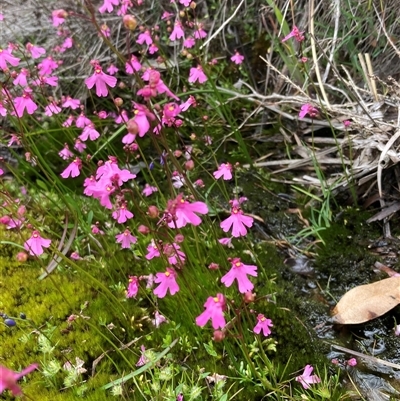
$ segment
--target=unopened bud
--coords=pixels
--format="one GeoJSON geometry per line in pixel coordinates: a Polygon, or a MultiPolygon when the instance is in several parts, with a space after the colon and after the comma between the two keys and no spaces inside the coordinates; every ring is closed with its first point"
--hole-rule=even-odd
{"type": "Polygon", "coordinates": [[[144,235],[146,235],[150,233],[150,229],[146,226],[144,225],[140,225],[138,228],[138,232],[144,235]]]}
{"type": "Polygon", "coordinates": [[[183,17],[181,18],[185,17],[185,13],[182,9],[179,13],[180,17],[183,17]]]}
{"type": "Polygon", "coordinates": [[[123,105],[123,100],[119,97],[118,97],[114,99],[114,102],[115,106],[120,107],[123,105]]]}
{"type": "Polygon", "coordinates": [[[192,160],[188,160],[185,164],[185,169],[190,171],[194,169],[195,165],[194,166],[194,161],[192,160]]]}
{"type": "Polygon", "coordinates": [[[194,1],[192,1],[189,6],[191,9],[195,9],[197,5],[194,1]]]}
{"type": "Polygon", "coordinates": [[[256,298],[256,294],[251,292],[252,291],[248,291],[244,294],[243,298],[245,303],[248,304],[254,302],[255,298],[256,298]]]}
{"type": "Polygon", "coordinates": [[[178,158],[182,156],[182,151],[180,150],[175,150],[173,153],[176,158],[178,158]]]}
{"type": "Polygon", "coordinates": [[[137,26],[137,22],[136,18],[132,15],[124,15],[123,19],[123,23],[125,27],[126,28],[133,31],[134,30],[135,30],[137,26]]]}
{"type": "Polygon", "coordinates": [[[215,330],[213,334],[213,339],[215,342],[219,342],[223,341],[225,337],[225,333],[223,331],[219,330],[215,330]]]}
{"type": "Polygon", "coordinates": [[[148,211],[147,213],[150,218],[157,218],[159,215],[159,210],[156,206],[152,205],[150,207],[149,205],[148,211]]]}
{"type": "Polygon", "coordinates": [[[16,256],[16,260],[19,262],[23,263],[27,261],[28,257],[28,254],[24,252],[18,252],[16,256]]]}

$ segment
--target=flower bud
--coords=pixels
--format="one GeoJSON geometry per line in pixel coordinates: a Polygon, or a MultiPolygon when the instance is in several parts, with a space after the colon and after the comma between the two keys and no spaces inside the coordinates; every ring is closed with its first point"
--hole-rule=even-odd
{"type": "Polygon", "coordinates": [[[16,260],[19,262],[23,263],[27,261],[28,257],[27,253],[23,252],[18,252],[16,256],[16,260]]]}
{"type": "Polygon", "coordinates": [[[190,171],[194,169],[195,165],[194,166],[194,161],[192,160],[188,160],[185,164],[185,169],[190,171]]]}
{"type": "Polygon", "coordinates": [[[125,27],[126,28],[133,31],[134,30],[135,30],[137,26],[137,22],[136,18],[132,15],[124,15],[123,19],[123,23],[125,27]]]}
{"type": "Polygon", "coordinates": [[[150,218],[157,218],[159,215],[159,210],[156,206],[152,205],[150,207],[149,205],[148,211],[147,213],[150,218]]]}
{"type": "Polygon", "coordinates": [[[251,292],[252,291],[248,291],[244,294],[243,298],[245,303],[248,304],[254,302],[255,298],[256,298],[256,294],[251,292]]]}
{"type": "Polygon", "coordinates": [[[175,150],[173,153],[176,158],[178,158],[182,156],[182,151],[180,150],[175,150]]]}
{"type": "Polygon", "coordinates": [[[208,268],[211,270],[218,270],[220,267],[217,263],[213,262],[209,264],[208,268]]]}
{"type": "Polygon", "coordinates": [[[180,17],[183,17],[181,18],[185,17],[185,13],[182,9],[179,13],[180,17]]]}
{"type": "Polygon", "coordinates": [[[120,107],[123,105],[123,100],[119,97],[118,97],[114,99],[114,102],[115,106],[120,107]]]}
{"type": "Polygon", "coordinates": [[[175,237],[175,242],[178,243],[182,243],[184,240],[184,236],[181,234],[177,234],[175,237]]]}
{"type": "Polygon", "coordinates": [[[138,232],[144,235],[146,235],[150,233],[150,229],[146,226],[144,225],[140,225],[138,228],[138,232]]]}
{"type": "Polygon", "coordinates": [[[219,330],[215,330],[213,334],[213,341],[218,342],[219,342],[223,341],[225,337],[225,333],[223,331],[219,330]]]}

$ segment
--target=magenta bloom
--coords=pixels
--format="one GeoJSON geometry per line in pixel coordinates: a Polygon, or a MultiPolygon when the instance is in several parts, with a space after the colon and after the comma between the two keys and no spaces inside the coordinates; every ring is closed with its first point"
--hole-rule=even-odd
{"type": "Polygon", "coordinates": [[[174,41],[183,37],[184,37],[184,33],[181,22],[180,21],[176,21],[174,25],[174,28],[169,38],[172,41],[174,41]]]}
{"type": "Polygon", "coordinates": [[[154,241],[153,239],[149,245],[148,245],[147,249],[148,253],[145,256],[146,259],[149,260],[153,259],[155,257],[160,257],[160,252],[157,246],[154,241]]]}
{"type": "Polygon", "coordinates": [[[70,163],[66,168],[60,175],[65,179],[71,176],[72,178],[76,177],[80,175],[80,170],[82,167],[82,163],[81,159],[77,158],[75,158],[75,160],[70,163]]]}
{"type": "Polygon", "coordinates": [[[150,185],[146,183],[144,188],[141,193],[147,197],[151,196],[153,193],[158,191],[158,188],[150,185]]]}
{"type": "Polygon", "coordinates": [[[69,107],[72,109],[78,109],[80,106],[80,100],[78,99],[74,99],[69,96],[68,96],[63,100],[62,107],[67,108],[65,107],[69,107]]]}
{"type": "Polygon", "coordinates": [[[100,137],[100,133],[96,130],[94,125],[95,124],[91,123],[87,125],[86,125],[83,130],[79,137],[80,140],[83,141],[87,141],[89,138],[92,142],[100,137]]]}
{"type": "Polygon", "coordinates": [[[126,249],[130,248],[130,245],[135,243],[137,242],[137,238],[130,233],[129,229],[126,229],[124,232],[115,236],[116,240],[117,243],[121,243],[121,248],[126,249]]]}
{"type": "Polygon", "coordinates": [[[257,275],[257,266],[253,265],[246,265],[241,262],[240,258],[234,258],[231,263],[232,263],[231,268],[228,273],[221,278],[221,282],[227,287],[230,287],[235,279],[237,280],[238,284],[238,288],[240,293],[244,293],[248,291],[251,291],[254,287],[253,283],[248,279],[247,274],[256,277],[257,275]]]}
{"type": "Polygon", "coordinates": [[[230,58],[231,61],[238,65],[242,64],[242,63],[244,60],[244,56],[240,54],[236,51],[234,55],[230,58]]]}
{"type": "Polygon", "coordinates": [[[114,5],[117,6],[119,5],[119,0],[104,0],[104,1],[103,5],[99,8],[99,12],[101,13],[105,13],[106,11],[109,13],[111,13],[113,11],[113,7],[114,5]]]}
{"type": "Polygon", "coordinates": [[[46,53],[46,50],[44,48],[40,47],[38,47],[28,42],[26,45],[26,48],[29,53],[30,53],[32,58],[35,59],[39,58],[46,53]]]}
{"type": "Polygon", "coordinates": [[[0,68],[4,71],[8,69],[7,63],[14,67],[18,66],[20,59],[16,57],[12,56],[10,50],[6,49],[1,49],[0,47],[0,68]]]}
{"type": "Polygon", "coordinates": [[[347,362],[347,364],[348,366],[352,366],[353,367],[357,365],[357,360],[355,358],[350,358],[347,362]]]}
{"type": "Polygon", "coordinates": [[[267,319],[263,314],[258,314],[257,318],[258,320],[257,324],[256,325],[253,330],[254,333],[259,334],[260,334],[261,330],[263,331],[263,335],[267,337],[271,334],[271,330],[270,329],[273,325],[271,319],[267,319]]]}
{"type": "Polygon", "coordinates": [[[284,42],[293,37],[294,37],[297,42],[300,42],[304,40],[304,34],[303,36],[304,31],[302,32],[300,32],[298,28],[294,25],[291,32],[281,40],[284,42]]]}
{"type": "Polygon", "coordinates": [[[120,206],[121,207],[112,213],[112,217],[119,223],[121,224],[126,222],[129,219],[133,218],[134,216],[128,209],[127,211],[126,204],[124,203],[120,206]]]}
{"type": "Polygon", "coordinates": [[[217,179],[223,177],[224,180],[228,180],[232,179],[232,165],[229,163],[222,163],[218,168],[218,170],[213,173],[213,176],[217,179]]]}
{"type": "Polygon", "coordinates": [[[125,69],[128,74],[133,74],[141,69],[142,66],[136,56],[132,55],[131,56],[131,57],[125,65],[125,69]]]}
{"type": "Polygon", "coordinates": [[[129,276],[129,280],[128,287],[126,293],[126,298],[135,298],[138,292],[139,288],[139,280],[137,276],[129,276]]]}
{"type": "Polygon", "coordinates": [[[299,113],[299,118],[304,118],[307,114],[312,118],[313,118],[318,115],[318,109],[313,106],[312,105],[307,103],[302,106],[299,113]]]}
{"type": "Polygon", "coordinates": [[[33,114],[36,111],[38,107],[34,101],[32,99],[31,95],[32,91],[30,88],[26,88],[23,92],[23,95],[20,97],[16,97],[14,100],[15,109],[17,117],[22,117],[24,113],[25,109],[29,115],[33,114]]]}
{"type": "Polygon", "coordinates": [[[153,42],[151,35],[149,30],[146,30],[146,31],[140,34],[136,43],[143,45],[145,42],[147,46],[150,46],[153,42]]]}
{"type": "Polygon", "coordinates": [[[33,256],[40,256],[44,251],[42,247],[47,248],[51,245],[51,240],[42,238],[37,230],[34,230],[30,239],[27,240],[24,244],[24,246],[25,250],[29,251],[29,254],[33,256]]]}
{"type": "Polygon", "coordinates": [[[249,216],[245,216],[242,211],[240,207],[234,206],[231,210],[231,216],[226,219],[220,223],[220,226],[224,232],[228,232],[232,226],[232,236],[235,237],[246,236],[247,232],[246,226],[250,228],[253,224],[253,218],[249,216]]]}
{"type": "Polygon", "coordinates": [[[220,328],[224,328],[226,324],[223,312],[226,308],[226,300],[222,293],[218,293],[216,297],[208,297],[204,305],[205,311],[196,318],[196,324],[201,327],[205,326],[211,318],[213,328],[216,329],[220,328]]]}
{"type": "Polygon", "coordinates": [[[195,83],[197,81],[201,84],[207,81],[207,77],[204,73],[202,68],[201,65],[198,65],[195,69],[193,66],[190,70],[190,73],[188,81],[191,83],[195,83]]]}
{"type": "Polygon", "coordinates": [[[85,81],[86,86],[90,89],[96,86],[96,95],[100,97],[106,97],[108,94],[108,90],[107,85],[111,87],[115,87],[117,80],[115,77],[105,74],[100,66],[96,64],[94,74],[90,77],[88,77],[85,81]]]}
{"type": "Polygon", "coordinates": [[[168,223],[169,228],[180,228],[185,226],[189,223],[196,226],[201,223],[201,218],[194,213],[204,214],[208,214],[208,209],[207,205],[203,202],[198,201],[191,203],[183,199],[183,195],[179,194],[175,200],[168,201],[168,211],[174,220],[168,223]]]}
{"type": "Polygon", "coordinates": [[[26,375],[38,368],[38,364],[32,364],[20,372],[16,372],[12,371],[1,365],[0,366],[0,395],[4,390],[9,389],[13,396],[18,396],[22,395],[22,391],[17,382],[21,378],[26,375]]]}
{"type": "Polygon", "coordinates": [[[295,379],[296,381],[301,383],[304,389],[308,389],[310,388],[310,384],[314,384],[322,382],[321,381],[321,379],[316,375],[311,375],[313,368],[311,365],[306,365],[304,369],[304,371],[302,375],[296,377],[295,379]]]}
{"type": "Polygon", "coordinates": [[[157,273],[154,282],[161,284],[152,291],[156,296],[160,298],[164,298],[169,290],[170,294],[173,295],[179,291],[179,286],[176,281],[177,273],[171,268],[167,268],[165,273],[157,273]]]}

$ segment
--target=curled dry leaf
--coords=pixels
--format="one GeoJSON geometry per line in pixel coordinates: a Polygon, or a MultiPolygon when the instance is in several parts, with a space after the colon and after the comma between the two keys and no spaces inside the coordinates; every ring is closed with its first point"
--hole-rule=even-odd
{"type": "Polygon", "coordinates": [[[332,313],[331,321],[335,324],[357,324],[369,321],[382,315],[392,309],[400,303],[400,277],[392,277],[374,283],[355,287],[346,293],[337,304],[332,313]]]}

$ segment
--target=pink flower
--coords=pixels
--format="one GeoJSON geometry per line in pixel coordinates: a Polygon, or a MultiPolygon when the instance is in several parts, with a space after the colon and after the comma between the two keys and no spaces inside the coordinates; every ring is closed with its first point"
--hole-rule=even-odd
{"type": "Polygon", "coordinates": [[[271,319],[267,319],[263,314],[258,314],[257,318],[258,320],[257,324],[256,325],[253,330],[254,333],[259,334],[260,334],[261,330],[263,331],[263,335],[267,337],[271,334],[271,330],[270,329],[273,325],[271,319]]]}
{"type": "Polygon", "coordinates": [[[308,113],[310,117],[313,118],[318,115],[318,109],[313,106],[312,105],[307,103],[307,104],[302,105],[302,106],[299,113],[299,118],[304,118],[308,113]]]}
{"type": "Polygon", "coordinates": [[[0,366],[0,395],[4,390],[9,389],[13,396],[18,396],[22,395],[22,391],[17,382],[21,378],[26,375],[38,368],[38,364],[32,364],[20,372],[16,372],[12,371],[1,365],[0,366]]]}
{"type": "Polygon", "coordinates": [[[174,28],[169,38],[172,41],[174,41],[183,37],[184,37],[184,33],[181,22],[180,21],[176,21],[174,25],[174,28]]]}
{"type": "Polygon", "coordinates": [[[38,64],[39,71],[39,75],[42,76],[47,75],[51,75],[54,70],[58,68],[58,63],[54,61],[52,57],[50,56],[42,60],[42,62],[38,64]]]}
{"type": "Polygon", "coordinates": [[[198,65],[195,69],[193,66],[190,70],[190,73],[188,81],[191,83],[195,83],[197,81],[201,84],[207,81],[207,77],[204,73],[202,68],[201,65],[198,65]]]}
{"type": "Polygon", "coordinates": [[[194,33],[194,38],[198,40],[198,39],[202,39],[206,37],[207,36],[207,32],[203,30],[204,24],[202,23],[197,23],[197,25],[196,29],[194,33]]]}
{"type": "Polygon", "coordinates": [[[119,0],[104,0],[104,1],[103,5],[99,8],[99,12],[101,13],[105,13],[106,11],[110,14],[113,10],[113,6],[118,6],[119,4],[119,0]]]}
{"type": "Polygon", "coordinates": [[[24,113],[25,109],[29,115],[33,114],[36,111],[38,107],[34,101],[33,102],[32,97],[31,95],[32,91],[30,88],[26,88],[23,92],[23,95],[20,97],[16,97],[14,100],[15,109],[17,117],[22,117],[24,113]]]}
{"type": "Polygon", "coordinates": [[[53,115],[53,114],[57,114],[61,112],[62,109],[56,104],[55,103],[51,103],[45,107],[45,115],[49,116],[49,117],[53,115]]]}
{"type": "Polygon", "coordinates": [[[121,243],[121,248],[124,249],[129,249],[131,244],[133,244],[137,242],[137,238],[130,233],[129,229],[126,229],[124,232],[115,236],[116,240],[117,243],[121,243]]]}
{"type": "Polygon", "coordinates": [[[357,360],[355,358],[351,358],[347,361],[347,365],[353,367],[357,365],[357,360]]]}
{"type": "Polygon", "coordinates": [[[95,84],[96,88],[96,92],[97,96],[102,97],[106,97],[108,94],[108,90],[107,85],[111,87],[115,87],[117,80],[115,77],[105,74],[100,66],[96,64],[94,74],[90,77],[84,80],[86,85],[90,90],[95,84]]]}
{"type": "Polygon", "coordinates": [[[396,325],[394,334],[397,336],[400,336],[400,324],[398,325],[396,325]]]}
{"type": "Polygon", "coordinates": [[[65,19],[68,15],[68,14],[65,10],[61,9],[57,9],[59,10],[54,10],[52,13],[52,22],[54,27],[56,27],[62,24],[65,20],[65,19]]]}
{"type": "Polygon", "coordinates": [[[116,67],[112,64],[107,68],[107,72],[111,75],[115,75],[118,71],[118,68],[116,67]]]}
{"type": "Polygon", "coordinates": [[[83,153],[83,152],[86,148],[87,147],[85,143],[84,143],[78,138],[76,139],[75,140],[74,149],[76,149],[79,153],[83,153]]]}
{"type": "Polygon", "coordinates": [[[216,329],[220,328],[224,328],[226,324],[223,312],[226,308],[226,301],[224,295],[219,293],[214,297],[208,297],[204,305],[205,311],[196,318],[196,324],[201,327],[205,326],[211,318],[213,328],[216,329]]]}
{"type": "Polygon", "coordinates": [[[191,0],[179,0],[179,3],[185,6],[185,7],[189,7],[191,0]]]}
{"type": "Polygon", "coordinates": [[[160,253],[159,249],[155,243],[153,239],[149,245],[148,245],[147,249],[148,253],[145,256],[146,259],[149,260],[153,259],[155,257],[160,257],[160,253]]]}
{"type": "Polygon", "coordinates": [[[128,219],[130,219],[134,217],[133,213],[131,213],[128,209],[127,211],[126,205],[127,204],[123,203],[122,204],[119,209],[118,209],[112,213],[112,216],[117,222],[121,224],[125,223],[128,219]]]}
{"type": "Polygon", "coordinates": [[[213,173],[214,177],[217,179],[223,177],[224,180],[228,180],[232,179],[232,165],[229,163],[222,163],[218,168],[218,170],[213,173]]]}
{"type": "Polygon", "coordinates": [[[146,43],[146,45],[150,46],[153,42],[151,35],[149,30],[146,30],[146,31],[140,34],[136,43],[143,45],[143,43],[146,43]]]}
{"type": "Polygon", "coordinates": [[[222,245],[227,246],[229,248],[234,248],[233,243],[232,245],[232,241],[233,237],[225,237],[227,238],[222,238],[217,241],[222,245]]]}
{"type": "Polygon", "coordinates": [[[81,159],[77,158],[75,158],[75,160],[70,163],[66,168],[60,175],[65,179],[71,176],[72,178],[76,177],[80,175],[80,170],[82,167],[82,163],[81,159]]]}
{"type": "Polygon", "coordinates": [[[142,344],[141,349],[141,355],[137,363],[136,362],[136,366],[142,366],[149,362],[149,360],[147,356],[146,358],[145,352],[146,350],[144,346],[142,344]]]}
{"type": "Polygon", "coordinates": [[[240,293],[244,293],[248,291],[251,291],[254,287],[253,283],[248,279],[247,274],[256,277],[257,275],[257,266],[253,265],[246,265],[241,262],[240,258],[234,258],[231,263],[231,268],[228,273],[221,278],[221,282],[227,287],[230,287],[235,279],[237,280],[238,284],[238,288],[240,293]]]}
{"type": "Polygon", "coordinates": [[[154,314],[154,319],[151,320],[152,324],[157,328],[163,323],[168,323],[167,319],[157,311],[154,314]]]}
{"type": "Polygon", "coordinates": [[[235,237],[246,236],[247,232],[246,226],[250,228],[253,224],[253,218],[249,216],[245,216],[242,211],[240,207],[234,205],[231,210],[231,216],[225,220],[220,223],[220,226],[224,232],[228,232],[232,226],[232,236],[235,237]]]}
{"type": "Polygon", "coordinates": [[[59,156],[65,160],[67,160],[72,157],[74,156],[72,152],[69,149],[68,145],[66,143],[64,147],[58,154],[59,156]]]}
{"type": "Polygon", "coordinates": [[[151,196],[153,193],[158,191],[158,188],[150,185],[146,183],[145,186],[145,187],[141,193],[147,197],[151,196]]]}
{"type": "Polygon", "coordinates": [[[11,51],[7,49],[1,49],[0,47],[0,68],[4,71],[8,69],[7,63],[14,67],[18,66],[20,59],[16,57],[12,56],[11,51]]]}
{"type": "Polygon", "coordinates": [[[236,51],[234,55],[229,59],[237,65],[242,64],[243,60],[244,60],[244,56],[240,54],[236,51]]]}
{"type": "Polygon", "coordinates": [[[27,78],[29,75],[29,71],[24,68],[22,68],[17,76],[13,81],[13,84],[17,86],[18,85],[22,86],[23,87],[27,86],[27,78]]]}
{"type": "Polygon", "coordinates": [[[37,230],[34,230],[30,239],[27,240],[24,244],[24,246],[25,250],[29,251],[29,254],[33,256],[40,256],[44,251],[42,247],[47,248],[51,245],[51,240],[42,238],[37,230]]]}
{"type": "Polygon", "coordinates": [[[81,128],[83,128],[88,125],[91,124],[91,120],[86,117],[82,112],[79,117],[76,120],[76,127],[81,128]]]}
{"type": "Polygon", "coordinates": [[[78,99],[74,99],[69,96],[68,96],[63,100],[62,107],[65,107],[63,108],[69,107],[74,110],[79,108],[80,106],[80,100],[78,99]]]}
{"type": "Polygon", "coordinates": [[[183,195],[179,194],[176,199],[168,201],[167,209],[174,220],[168,223],[169,228],[180,228],[185,226],[189,223],[196,226],[201,223],[201,218],[194,213],[204,214],[208,214],[208,209],[207,205],[203,202],[198,201],[191,203],[183,199],[183,195]]]}
{"type": "Polygon", "coordinates": [[[150,55],[151,54],[152,55],[156,53],[159,49],[153,42],[149,47],[148,51],[150,55]]]}
{"type": "Polygon", "coordinates": [[[154,282],[161,284],[152,291],[156,296],[160,298],[164,298],[169,290],[170,294],[173,295],[179,291],[179,287],[176,281],[177,273],[171,268],[167,268],[165,273],[157,273],[154,282]]]}
{"type": "Polygon", "coordinates": [[[304,34],[303,36],[304,31],[302,32],[300,32],[298,28],[294,25],[292,31],[286,36],[282,39],[282,42],[284,42],[293,37],[294,37],[296,41],[300,42],[304,40],[304,34]]]}
{"type": "Polygon", "coordinates": [[[128,74],[133,74],[141,69],[141,64],[135,55],[131,55],[131,57],[129,61],[125,64],[125,69],[128,74]]]}
{"type": "Polygon", "coordinates": [[[321,381],[321,379],[316,375],[311,375],[313,368],[311,365],[306,365],[304,369],[304,371],[302,375],[296,377],[295,379],[296,381],[301,383],[304,389],[308,389],[310,388],[310,384],[314,384],[322,382],[321,381]]]}
{"type": "Polygon", "coordinates": [[[138,292],[139,288],[139,280],[137,276],[129,276],[128,288],[127,289],[126,294],[126,298],[135,298],[138,292]]]}
{"type": "Polygon", "coordinates": [[[39,58],[46,53],[46,50],[44,48],[40,47],[38,47],[28,42],[26,45],[26,48],[29,53],[30,53],[32,58],[35,59],[39,58]]]}
{"type": "Polygon", "coordinates": [[[190,36],[184,40],[183,47],[186,48],[191,48],[195,46],[195,39],[192,37],[190,36]]]}
{"type": "Polygon", "coordinates": [[[96,130],[93,123],[90,123],[84,128],[79,138],[82,141],[87,141],[87,140],[89,137],[91,141],[93,141],[100,137],[100,133],[96,130]]]}

